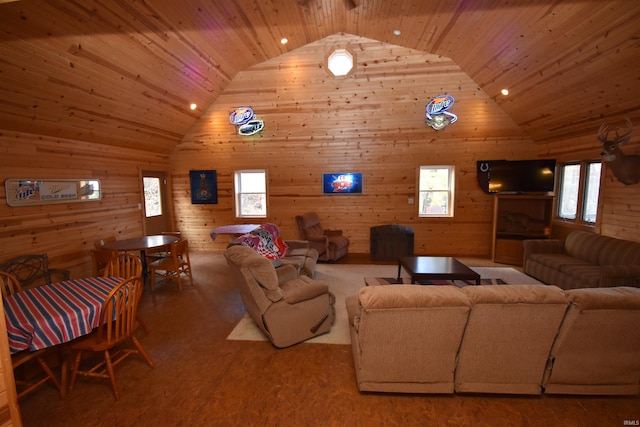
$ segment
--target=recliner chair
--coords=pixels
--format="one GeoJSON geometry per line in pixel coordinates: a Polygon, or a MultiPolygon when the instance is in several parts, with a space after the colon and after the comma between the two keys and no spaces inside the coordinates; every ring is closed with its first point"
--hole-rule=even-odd
{"type": "Polygon", "coordinates": [[[284,265],[276,269],[271,261],[257,253],[254,249],[239,244],[228,247],[224,254],[228,264],[236,275],[242,299],[249,314],[264,334],[268,337],[275,347],[282,348],[290,346],[330,331],[335,318],[334,305],[335,299],[325,283],[313,280],[306,276],[298,276],[296,267],[292,265],[284,265]]]}
{"type": "Polygon", "coordinates": [[[295,217],[299,230],[301,239],[309,241],[310,247],[316,249],[319,254],[318,260],[325,261],[336,261],[347,254],[350,241],[347,237],[343,236],[342,230],[332,230],[324,229],[316,212],[310,212],[295,217]]]}

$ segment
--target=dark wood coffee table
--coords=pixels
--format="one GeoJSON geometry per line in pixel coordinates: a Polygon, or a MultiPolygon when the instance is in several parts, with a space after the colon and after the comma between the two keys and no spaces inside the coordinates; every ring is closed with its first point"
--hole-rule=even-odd
{"type": "Polygon", "coordinates": [[[400,281],[401,269],[404,268],[409,274],[411,279],[411,283],[416,283],[416,280],[475,280],[476,285],[480,285],[480,275],[456,259],[452,257],[422,256],[414,256],[410,257],[403,257],[399,259],[397,280],[400,281]]]}

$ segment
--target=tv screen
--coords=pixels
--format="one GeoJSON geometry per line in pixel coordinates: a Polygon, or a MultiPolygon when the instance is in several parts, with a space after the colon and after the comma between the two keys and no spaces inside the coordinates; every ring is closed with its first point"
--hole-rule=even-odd
{"type": "Polygon", "coordinates": [[[556,163],[555,159],[539,159],[535,160],[528,160],[510,161],[504,160],[478,161],[478,181],[483,188],[488,193],[544,193],[553,192],[555,188],[555,175],[556,163]]]}
{"type": "Polygon", "coordinates": [[[363,190],[362,183],[362,173],[328,173],[323,175],[323,194],[362,194],[363,190]]]}

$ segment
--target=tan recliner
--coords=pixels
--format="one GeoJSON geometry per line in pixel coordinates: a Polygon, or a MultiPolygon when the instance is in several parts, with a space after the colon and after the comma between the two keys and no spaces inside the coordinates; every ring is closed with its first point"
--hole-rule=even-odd
{"type": "Polygon", "coordinates": [[[633,287],[606,288],[575,289],[566,292],[571,304],[561,328],[552,348],[544,383],[545,392],[552,394],[620,395],[640,395],[640,335],[637,328],[640,323],[640,289],[633,287]]]}
{"type": "Polygon", "coordinates": [[[343,236],[342,230],[332,230],[324,229],[320,222],[318,215],[314,212],[310,212],[296,216],[296,220],[300,234],[301,239],[309,241],[310,247],[318,251],[319,256],[317,260],[326,261],[336,261],[347,254],[350,241],[347,237],[343,236]]]}
{"type": "Polygon", "coordinates": [[[458,355],[458,360],[455,375],[455,392],[527,394],[542,394],[542,382],[550,349],[559,330],[569,303],[563,291],[559,287],[542,285],[504,285],[502,286],[465,286],[461,291],[468,296],[472,306],[458,355]]]}
{"type": "Polygon", "coordinates": [[[306,276],[298,276],[296,267],[292,265],[284,265],[276,269],[270,260],[262,256],[252,249],[241,245],[233,245],[226,250],[225,255],[228,264],[237,276],[241,296],[248,312],[257,325],[276,347],[281,348],[287,347],[325,333],[329,332],[335,318],[334,307],[335,299],[325,283],[311,279],[306,276]]]}

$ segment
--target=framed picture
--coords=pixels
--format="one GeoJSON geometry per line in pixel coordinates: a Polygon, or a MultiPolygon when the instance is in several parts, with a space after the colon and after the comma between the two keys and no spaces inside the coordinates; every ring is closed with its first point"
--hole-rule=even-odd
{"type": "Polygon", "coordinates": [[[218,204],[217,193],[217,176],[215,170],[190,170],[190,183],[192,204],[218,204]]]}
{"type": "Polygon", "coordinates": [[[345,172],[343,173],[327,173],[323,174],[323,194],[363,194],[363,173],[357,173],[345,172]]]}

